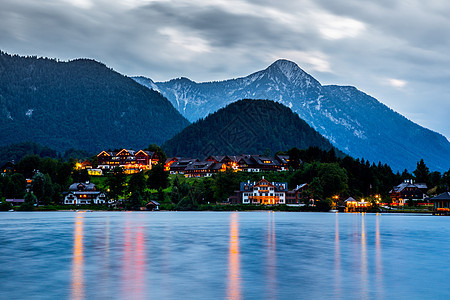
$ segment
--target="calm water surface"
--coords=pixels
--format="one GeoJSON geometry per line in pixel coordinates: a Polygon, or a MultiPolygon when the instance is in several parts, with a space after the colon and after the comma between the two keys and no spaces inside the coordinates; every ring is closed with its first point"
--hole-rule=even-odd
{"type": "Polygon", "coordinates": [[[450,299],[450,217],[400,215],[266,212],[47,212],[38,213],[6,212],[0,214],[0,299],[331,299],[450,299]]]}

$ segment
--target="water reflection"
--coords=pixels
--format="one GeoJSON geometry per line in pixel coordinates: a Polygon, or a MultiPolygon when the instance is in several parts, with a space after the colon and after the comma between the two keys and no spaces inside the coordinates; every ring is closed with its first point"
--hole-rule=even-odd
{"type": "Polygon", "coordinates": [[[381,288],[383,284],[383,279],[382,258],[381,244],[380,233],[380,229],[379,224],[380,216],[377,212],[376,221],[376,229],[375,244],[376,262],[375,260],[376,276],[376,282],[379,289],[378,289],[381,293],[383,290],[383,288],[381,288]]]}
{"type": "Polygon", "coordinates": [[[229,246],[228,269],[228,278],[227,299],[241,299],[241,289],[240,282],[241,278],[240,273],[240,260],[239,237],[239,222],[238,218],[239,214],[235,212],[230,215],[230,237],[229,246]]]}
{"type": "Polygon", "coordinates": [[[74,235],[73,253],[72,264],[72,282],[71,286],[72,288],[72,292],[71,299],[77,300],[80,299],[84,299],[85,294],[84,277],[83,273],[84,265],[84,259],[83,236],[83,216],[82,212],[78,212],[75,220],[74,235]]]}
{"type": "Polygon", "coordinates": [[[361,213],[361,274],[362,290],[364,298],[367,299],[368,297],[368,266],[367,245],[366,236],[365,219],[366,215],[365,213],[361,213]]]}
{"type": "Polygon", "coordinates": [[[277,263],[276,258],[276,244],[275,221],[275,214],[273,211],[269,213],[269,218],[267,236],[267,298],[272,299],[277,299],[277,280],[276,267],[277,263]]]}
{"type": "Polygon", "coordinates": [[[146,295],[145,284],[146,264],[145,241],[145,232],[143,226],[137,226],[127,221],[125,224],[124,234],[123,255],[123,289],[122,287],[124,298],[130,297],[128,295],[133,295],[134,299],[148,299],[148,295],[146,295]]]}
{"type": "Polygon", "coordinates": [[[335,277],[334,275],[335,281],[335,293],[340,299],[342,293],[341,288],[341,283],[342,285],[341,278],[342,274],[341,273],[341,253],[340,249],[339,228],[339,216],[336,212],[335,225],[335,277]]]}
{"type": "Polygon", "coordinates": [[[142,226],[138,226],[136,234],[136,248],[135,259],[134,263],[136,267],[135,275],[136,287],[135,291],[138,295],[144,297],[146,290],[145,291],[146,282],[145,284],[146,264],[145,241],[144,229],[142,226]]]}

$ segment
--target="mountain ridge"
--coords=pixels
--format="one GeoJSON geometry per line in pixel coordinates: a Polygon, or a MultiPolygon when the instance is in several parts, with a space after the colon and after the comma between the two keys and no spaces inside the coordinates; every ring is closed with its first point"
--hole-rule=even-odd
{"type": "Polygon", "coordinates": [[[409,120],[369,95],[352,86],[323,85],[293,62],[282,59],[275,62],[263,70],[255,72],[247,76],[229,80],[198,83],[188,79],[175,79],[164,82],[154,82],[150,87],[142,78],[140,83],[161,92],[191,122],[204,117],[233,102],[243,99],[270,99],[288,106],[310,125],[329,140],[338,148],[355,157],[367,159],[373,162],[389,163],[393,168],[400,171],[405,169],[414,170],[417,161],[423,158],[432,170],[445,171],[450,168],[450,163],[444,158],[450,156],[450,142],[443,135],[425,128],[409,120]]]}
{"type": "Polygon", "coordinates": [[[287,107],[279,103],[269,100],[256,100],[244,99],[230,104],[214,113],[191,124],[164,144],[163,148],[169,156],[182,156],[203,158],[212,155],[262,154],[268,151],[272,154],[279,151],[287,151],[292,148],[306,149],[314,146],[327,151],[335,148],[327,140],[287,107]]]}
{"type": "Polygon", "coordinates": [[[46,58],[26,57],[0,52],[0,128],[2,135],[1,146],[26,141],[33,141],[61,151],[71,148],[83,149],[92,152],[126,145],[137,148],[145,147],[152,143],[161,144],[190,123],[158,92],[149,90],[130,78],[116,72],[104,64],[91,59],[77,59],[65,62],[46,58]]]}

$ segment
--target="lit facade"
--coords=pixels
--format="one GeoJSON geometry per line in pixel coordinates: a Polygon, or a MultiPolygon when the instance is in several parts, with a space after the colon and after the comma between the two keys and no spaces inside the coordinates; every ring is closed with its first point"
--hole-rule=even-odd
{"type": "Polygon", "coordinates": [[[153,165],[157,164],[159,160],[156,153],[148,151],[142,150],[137,151],[125,149],[120,150],[122,151],[116,152],[111,152],[103,151],[97,155],[98,164],[98,168],[103,170],[107,170],[112,169],[116,167],[123,167],[125,174],[131,174],[139,172],[143,170],[147,170],[151,169],[153,165]]]}
{"type": "Polygon", "coordinates": [[[235,192],[237,195],[236,200],[243,204],[264,205],[271,205],[286,204],[286,195],[288,191],[287,182],[270,182],[263,177],[260,181],[256,182],[251,182],[249,181],[240,183],[240,190],[235,192]]]}
{"type": "Polygon", "coordinates": [[[103,204],[107,203],[106,194],[96,189],[95,184],[87,182],[85,183],[76,183],[72,184],[69,188],[69,192],[63,193],[64,198],[62,203],[69,205],[78,205],[99,204],[103,204]]]}

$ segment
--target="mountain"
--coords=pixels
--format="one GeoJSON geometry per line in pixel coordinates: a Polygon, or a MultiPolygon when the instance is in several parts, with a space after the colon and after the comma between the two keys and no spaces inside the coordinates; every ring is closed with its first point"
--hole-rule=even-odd
{"type": "Polygon", "coordinates": [[[293,62],[285,60],[278,60],[267,68],[246,77],[216,82],[197,83],[186,78],[173,79],[167,82],[154,82],[147,78],[139,77],[133,78],[138,82],[165,95],[178,110],[190,121],[194,121],[240,99],[270,99],[281,103],[289,107],[311,126],[328,139],[338,148],[355,157],[364,158],[374,162],[389,163],[394,170],[414,170],[417,163],[422,157],[431,170],[444,171],[450,169],[450,143],[444,136],[415,124],[370,96],[351,86],[322,85],[293,62]]]}
{"type": "Polygon", "coordinates": [[[334,146],[287,107],[279,103],[267,100],[240,100],[229,105],[187,127],[182,131],[162,146],[169,156],[183,156],[203,158],[210,155],[262,154],[268,151],[272,154],[278,151],[286,151],[294,147],[301,149],[309,148],[311,146],[316,146],[324,150],[330,150],[334,146]]]}
{"type": "Polygon", "coordinates": [[[67,62],[63,62],[45,58],[13,56],[0,51],[0,129],[1,134],[0,145],[6,145],[26,141],[33,141],[61,151],[71,148],[83,149],[94,153],[101,150],[124,147],[141,148],[153,143],[161,144],[190,124],[160,93],[150,90],[94,60],[80,59],[67,62]]]}

